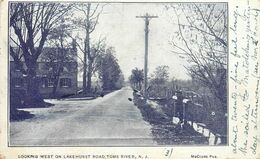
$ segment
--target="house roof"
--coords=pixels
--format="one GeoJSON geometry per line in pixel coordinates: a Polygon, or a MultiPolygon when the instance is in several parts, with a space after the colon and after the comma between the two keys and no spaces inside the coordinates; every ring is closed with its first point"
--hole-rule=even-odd
{"type": "MultiPolygon", "coordinates": [[[[59,53],[59,48],[49,47],[44,47],[41,54],[40,55],[37,60],[37,62],[49,62],[48,58],[45,57],[50,53],[55,52],[59,53]]],[[[75,62],[77,61],[76,57],[77,59],[77,53],[74,49],[73,51],[73,48],[66,48],[65,50],[66,52],[70,52],[71,60],[71,62],[75,62]]],[[[14,51],[19,52],[17,51],[21,52],[18,54],[22,55],[22,49],[20,49],[17,47],[13,47],[14,51]]],[[[15,61],[14,60],[12,56],[9,56],[9,60],[11,61],[15,61]]],[[[24,59],[21,55],[21,61],[24,61],[24,59]]]]}

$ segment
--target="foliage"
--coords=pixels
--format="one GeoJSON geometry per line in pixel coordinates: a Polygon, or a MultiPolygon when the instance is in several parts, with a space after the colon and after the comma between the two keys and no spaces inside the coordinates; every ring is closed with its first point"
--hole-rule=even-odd
{"type": "Polygon", "coordinates": [[[84,56],[82,60],[81,61],[83,65],[83,93],[86,93],[91,91],[92,78],[94,71],[96,71],[95,63],[95,59],[96,59],[99,52],[99,47],[102,47],[102,41],[104,40],[100,40],[97,44],[98,46],[93,45],[91,41],[90,42],[91,37],[90,36],[92,32],[94,32],[99,20],[99,18],[103,10],[103,6],[98,3],[97,4],[91,3],[79,3],[74,5],[74,7],[75,11],[79,13],[84,15],[79,17],[78,16],[74,16],[72,21],[74,25],[74,30],[75,30],[79,31],[77,36],[73,38],[78,40],[74,42],[76,42],[78,49],[82,52],[84,56]],[[83,37],[78,34],[83,34],[83,37]]]}
{"type": "MultiPolygon", "coordinates": [[[[41,53],[44,45],[47,39],[47,37],[50,33],[55,27],[55,26],[68,11],[70,8],[70,6],[65,4],[47,3],[17,3],[13,2],[10,7],[11,13],[10,20],[10,24],[11,28],[10,29],[11,33],[10,34],[10,38],[12,42],[10,47],[17,47],[22,49],[21,55],[24,59],[29,70],[30,68],[30,64],[33,64],[37,59],[41,53]],[[14,40],[17,38],[19,40],[14,40]]],[[[17,56],[18,52],[12,52],[11,48],[11,56],[17,56]]]]}
{"type": "Polygon", "coordinates": [[[105,53],[100,56],[99,55],[98,64],[99,64],[98,71],[99,77],[103,83],[102,88],[103,86],[103,90],[111,90],[118,89],[122,87],[122,85],[121,85],[117,85],[121,83],[122,84],[122,82],[118,82],[123,80],[123,75],[117,60],[114,54],[115,53],[114,48],[110,47],[106,49],[105,53]]]}
{"type": "Polygon", "coordinates": [[[125,84],[124,75],[123,76],[122,71],[119,75],[119,77],[115,84],[115,88],[118,89],[122,88],[125,84]]]}
{"type": "Polygon", "coordinates": [[[151,79],[151,83],[156,84],[156,85],[163,84],[168,81],[169,77],[169,66],[163,65],[161,66],[156,67],[156,68],[153,74],[152,75],[151,79]]]}
{"type": "Polygon", "coordinates": [[[165,97],[170,88],[168,84],[169,84],[169,80],[168,82],[169,76],[169,67],[164,65],[156,67],[156,68],[154,72],[151,76],[149,80],[149,82],[148,93],[150,97],[165,97]]]}
{"type": "Polygon", "coordinates": [[[177,21],[177,26],[178,30],[174,34],[174,36],[170,43],[173,48],[172,52],[181,56],[187,60],[190,65],[186,67],[186,68],[193,80],[202,85],[208,87],[215,96],[217,98],[222,102],[221,109],[223,111],[225,111],[227,95],[226,86],[227,50],[227,8],[226,4],[204,3],[193,3],[191,4],[176,4],[166,6],[169,10],[172,9],[175,13],[173,18],[174,22],[177,21]]]}
{"type": "Polygon", "coordinates": [[[132,73],[130,77],[129,78],[130,84],[131,84],[133,88],[141,90],[142,86],[142,82],[144,81],[144,71],[137,68],[136,68],[132,70],[132,73]]]}
{"type": "Polygon", "coordinates": [[[26,103],[33,105],[37,103],[44,102],[43,101],[39,94],[38,87],[38,83],[36,78],[37,60],[41,54],[45,43],[50,32],[55,28],[56,24],[60,22],[61,18],[68,13],[72,6],[64,3],[53,3],[33,2],[29,3],[15,2],[10,3],[10,40],[10,54],[14,60],[15,64],[27,75],[27,86],[28,98],[26,101],[26,103]],[[22,66],[23,61],[27,67],[22,66]]]}
{"type": "Polygon", "coordinates": [[[59,79],[61,74],[69,70],[71,69],[69,68],[73,68],[76,70],[75,66],[77,54],[76,44],[74,39],[71,41],[68,40],[69,34],[72,34],[69,32],[70,26],[66,24],[64,19],[62,19],[60,23],[52,31],[49,36],[47,40],[47,44],[51,47],[49,48],[45,47],[43,52],[41,56],[41,60],[45,61],[44,66],[46,70],[51,70],[49,71],[48,72],[48,76],[54,80],[54,84],[52,94],[55,98],[59,79]]]}

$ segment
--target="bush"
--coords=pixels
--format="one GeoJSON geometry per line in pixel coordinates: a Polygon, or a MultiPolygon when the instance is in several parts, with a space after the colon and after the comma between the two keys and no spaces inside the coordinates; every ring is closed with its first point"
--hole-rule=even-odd
{"type": "Polygon", "coordinates": [[[18,121],[34,117],[34,115],[28,112],[20,110],[16,110],[19,108],[24,107],[24,99],[23,101],[25,94],[25,90],[15,90],[11,89],[10,94],[10,121],[18,121]]]}

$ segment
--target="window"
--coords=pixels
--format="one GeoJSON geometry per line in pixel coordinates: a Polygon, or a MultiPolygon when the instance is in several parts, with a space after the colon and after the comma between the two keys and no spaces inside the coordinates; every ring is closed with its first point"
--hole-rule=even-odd
{"type": "Polygon", "coordinates": [[[40,84],[42,88],[45,88],[50,87],[50,88],[54,87],[54,79],[52,78],[42,77],[41,79],[41,83],[40,84]]]}
{"type": "Polygon", "coordinates": [[[23,84],[23,79],[21,78],[14,78],[13,81],[14,87],[18,88],[23,86],[24,82],[23,84]]]}
{"type": "Polygon", "coordinates": [[[48,78],[47,81],[47,87],[54,87],[54,79],[52,78],[48,78]]]}
{"type": "Polygon", "coordinates": [[[41,80],[41,86],[42,88],[46,88],[48,84],[48,81],[46,77],[42,77],[41,80]]]}
{"type": "Polygon", "coordinates": [[[71,87],[71,79],[69,78],[61,78],[60,81],[60,87],[71,87]]]}

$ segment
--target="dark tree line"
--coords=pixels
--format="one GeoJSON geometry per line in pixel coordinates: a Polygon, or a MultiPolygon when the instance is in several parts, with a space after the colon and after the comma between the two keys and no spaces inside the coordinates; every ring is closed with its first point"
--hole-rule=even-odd
{"type": "Polygon", "coordinates": [[[101,80],[103,84],[102,85],[103,90],[112,90],[119,89],[123,86],[124,78],[122,72],[118,63],[118,61],[115,56],[115,52],[113,48],[111,47],[110,47],[106,49],[105,53],[101,54],[98,59],[97,63],[98,67],[97,69],[98,71],[98,75],[101,80]]]}
{"type": "Polygon", "coordinates": [[[140,90],[142,89],[142,84],[144,80],[144,71],[137,68],[136,68],[132,70],[132,73],[130,77],[129,78],[130,84],[131,84],[133,88],[140,90]]]}

